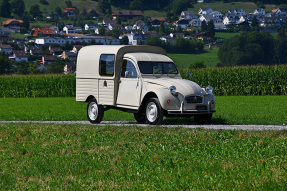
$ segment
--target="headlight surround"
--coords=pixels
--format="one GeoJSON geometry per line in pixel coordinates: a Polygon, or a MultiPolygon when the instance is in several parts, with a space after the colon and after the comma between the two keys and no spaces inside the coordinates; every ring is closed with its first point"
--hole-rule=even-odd
{"type": "Polygon", "coordinates": [[[177,88],[173,85],[169,87],[170,93],[173,95],[177,95],[176,89],[177,88]]]}
{"type": "Polygon", "coordinates": [[[213,90],[213,88],[209,85],[205,87],[205,91],[209,94],[212,94],[213,90]]]}

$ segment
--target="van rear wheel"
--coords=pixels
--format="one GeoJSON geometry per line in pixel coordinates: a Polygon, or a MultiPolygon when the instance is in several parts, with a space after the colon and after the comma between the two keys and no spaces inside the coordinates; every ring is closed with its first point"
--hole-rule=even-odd
{"type": "Polygon", "coordinates": [[[147,103],[145,109],[145,118],[147,123],[153,125],[158,125],[162,122],[163,118],[164,111],[163,110],[157,98],[150,98],[147,103]]]}
{"type": "Polygon", "coordinates": [[[104,109],[102,105],[98,105],[97,101],[95,100],[97,99],[93,99],[89,101],[87,108],[87,116],[90,122],[94,124],[95,123],[100,123],[102,121],[104,114],[104,109]]]}

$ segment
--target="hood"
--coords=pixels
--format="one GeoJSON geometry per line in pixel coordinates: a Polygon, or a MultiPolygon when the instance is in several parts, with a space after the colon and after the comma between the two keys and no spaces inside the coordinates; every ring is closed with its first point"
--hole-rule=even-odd
{"type": "Polygon", "coordinates": [[[201,95],[201,97],[204,93],[204,92],[198,84],[194,82],[188,80],[182,79],[163,78],[157,78],[159,79],[145,79],[143,80],[147,83],[154,84],[158,85],[163,86],[168,89],[169,87],[173,85],[176,87],[176,91],[186,96],[187,95],[201,95]]]}

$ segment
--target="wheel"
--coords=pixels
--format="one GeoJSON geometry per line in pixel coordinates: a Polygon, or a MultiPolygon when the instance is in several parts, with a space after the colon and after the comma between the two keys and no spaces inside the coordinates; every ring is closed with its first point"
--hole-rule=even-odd
{"type": "Polygon", "coordinates": [[[138,113],[134,113],[134,117],[137,122],[141,124],[146,123],[146,121],[144,113],[140,112],[138,113]]]}
{"type": "Polygon", "coordinates": [[[212,114],[198,114],[200,115],[195,115],[194,118],[195,122],[199,124],[206,124],[210,123],[210,122],[212,118],[212,114]]]}
{"type": "Polygon", "coordinates": [[[90,122],[93,123],[100,123],[102,121],[104,114],[104,109],[102,105],[98,105],[96,99],[93,99],[89,101],[87,108],[87,116],[90,122]]]}
{"type": "Polygon", "coordinates": [[[164,113],[162,108],[157,98],[150,98],[147,103],[145,109],[145,118],[147,123],[153,125],[157,125],[161,123],[163,119],[163,115],[164,113]]]}

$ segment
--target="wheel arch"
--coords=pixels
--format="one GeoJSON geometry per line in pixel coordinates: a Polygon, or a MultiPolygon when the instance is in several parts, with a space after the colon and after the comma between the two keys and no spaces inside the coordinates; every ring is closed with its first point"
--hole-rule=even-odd
{"type": "MultiPolygon", "coordinates": [[[[89,95],[86,99],[85,102],[88,102],[93,99],[96,99],[93,95],[89,95]]],[[[97,101],[98,101],[99,100],[97,100],[97,101]]]]}
{"type": "Polygon", "coordinates": [[[141,110],[142,112],[147,102],[150,98],[158,98],[157,94],[153,92],[148,92],[144,97],[142,100],[141,104],[139,108],[139,113],[141,110]]]}

